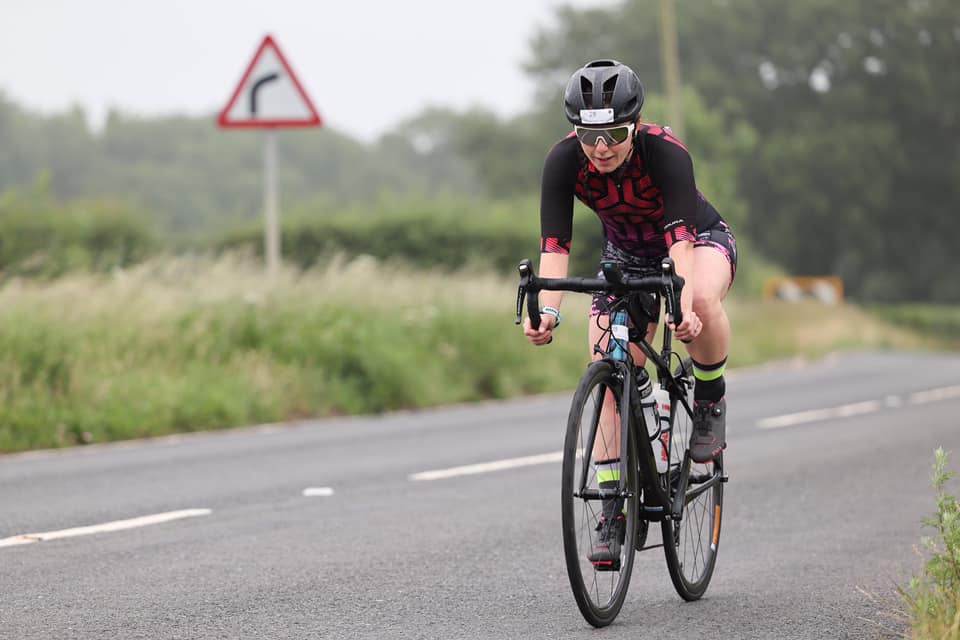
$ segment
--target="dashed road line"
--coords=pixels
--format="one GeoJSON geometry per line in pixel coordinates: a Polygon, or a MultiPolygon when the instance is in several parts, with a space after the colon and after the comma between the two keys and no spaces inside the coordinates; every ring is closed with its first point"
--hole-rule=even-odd
{"type": "Polygon", "coordinates": [[[305,497],[328,497],[334,495],[334,489],[331,487],[311,487],[304,489],[302,495],[305,497]]]}
{"type": "Polygon", "coordinates": [[[411,474],[408,478],[413,481],[428,481],[466,475],[470,475],[493,472],[509,469],[543,464],[561,462],[563,457],[562,452],[549,453],[501,460],[455,467],[444,469],[427,471],[411,474]]]}
{"type": "Polygon", "coordinates": [[[960,397],[960,384],[923,391],[921,391],[910,394],[909,401],[912,404],[923,404],[960,397]]]}
{"type": "Polygon", "coordinates": [[[203,508],[166,512],[100,524],[38,533],[29,533],[0,539],[0,547],[6,547],[33,543],[37,542],[117,531],[158,524],[185,518],[209,515],[213,511],[203,508]]]}
{"type": "MultiPolygon", "coordinates": [[[[922,404],[956,398],[960,398],[960,384],[911,393],[907,396],[897,395],[888,395],[881,399],[864,401],[826,408],[816,409],[760,419],[754,424],[761,429],[774,429],[823,421],[831,419],[851,417],[873,413],[885,408],[896,408],[908,405],[922,404]]],[[[408,476],[410,481],[430,481],[460,476],[487,473],[528,466],[558,462],[562,461],[562,452],[549,453],[426,471],[415,473],[408,476]]]]}
{"type": "Polygon", "coordinates": [[[882,406],[881,402],[874,400],[851,404],[828,408],[811,410],[762,419],[756,423],[758,428],[765,429],[773,429],[826,420],[834,418],[850,417],[875,412],[882,406]]]}
{"type": "Polygon", "coordinates": [[[889,395],[881,400],[872,400],[827,408],[810,410],[766,418],[756,421],[756,426],[761,429],[774,429],[838,418],[843,418],[873,413],[884,408],[894,408],[906,405],[924,404],[956,398],[960,398],[960,384],[944,387],[915,392],[905,397],[897,395],[889,395]]]}

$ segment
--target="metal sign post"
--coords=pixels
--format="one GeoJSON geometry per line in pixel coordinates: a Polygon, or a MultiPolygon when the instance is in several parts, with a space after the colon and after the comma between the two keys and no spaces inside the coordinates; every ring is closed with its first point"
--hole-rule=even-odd
{"type": "Polygon", "coordinates": [[[280,240],[278,200],[276,179],[277,173],[276,134],[275,130],[268,130],[265,135],[264,156],[264,201],[265,223],[265,240],[264,253],[266,260],[267,273],[272,277],[278,273],[281,253],[280,240]]]}
{"type": "Polygon", "coordinates": [[[278,273],[281,258],[280,231],[277,180],[277,152],[276,129],[283,127],[318,127],[322,124],[318,113],[272,37],[266,35],[227,105],[217,119],[221,128],[265,128],[264,157],[264,254],[267,273],[272,276],[278,273]]]}

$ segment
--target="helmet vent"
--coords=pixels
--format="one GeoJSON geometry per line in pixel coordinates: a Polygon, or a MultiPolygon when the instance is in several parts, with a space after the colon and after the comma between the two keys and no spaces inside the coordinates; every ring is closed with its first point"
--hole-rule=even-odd
{"type": "Polygon", "coordinates": [[[616,75],[604,81],[602,89],[602,97],[603,105],[606,106],[611,104],[613,100],[613,96],[618,78],[616,75]]]}
{"type": "Polygon", "coordinates": [[[591,81],[584,77],[581,77],[581,92],[583,101],[586,108],[590,109],[594,108],[592,97],[593,85],[591,81]]]}

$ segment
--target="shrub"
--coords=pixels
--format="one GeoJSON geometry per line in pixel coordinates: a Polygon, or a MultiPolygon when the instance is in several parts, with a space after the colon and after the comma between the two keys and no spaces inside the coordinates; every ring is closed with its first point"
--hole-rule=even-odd
{"type": "Polygon", "coordinates": [[[924,524],[935,531],[935,535],[922,538],[922,544],[930,555],[920,576],[915,576],[902,593],[910,609],[912,631],[915,638],[935,638],[939,640],[957,640],[960,636],[960,505],[955,497],[945,492],[945,484],[957,474],[946,471],[949,454],[939,447],[935,453],[932,485],[936,492],[937,510],[933,517],[924,520],[924,524]]]}
{"type": "Polygon", "coordinates": [[[58,203],[41,194],[22,195],[12,191],[0,196],[0,271],[9,276],[28,276],[55,277],[74,270],[108,271],[113,268],[129,266],[143,260],[156,250],[157,239],[146,216],[123,203],[107,201],[76,201],[58,203]]]}
{"type": "MultiPolygon", "coordinates": [[[[334,212],[324,211],[322,205],[294,210],[285,219],[282,230],[282,250],[284,259],[303,269],[308,269],[336,254],[352,256],[369,255],[381,260],[398,260],[422,268],[460,269],[466,266],[512,275],[520,259],[529,258],[536,262],[539,257],[539,206],[534,198],[519,198],[497,203],[451,198],[424,199],[383,199],[371,208],[355,208],[334,212]]],[[[578,205],[574,218],[574,245],[571,257],[571,275],[589,275],[598,269],[601,227],[596,215],[578,205]]],[[[215,247],[221,251],[246,251],[263,256],[263,231],[261,225],[251,225],[231,231],[215,247]]]]}

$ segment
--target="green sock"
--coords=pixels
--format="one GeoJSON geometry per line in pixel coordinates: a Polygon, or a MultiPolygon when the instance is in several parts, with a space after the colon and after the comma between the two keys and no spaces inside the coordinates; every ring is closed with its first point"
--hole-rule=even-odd
{"type": "Polygon", "coordinates": [[[725,396],[725,381],[723,376],[727,360],[725,358],[718,363],[706,365],[693,360],[695,383],[694,396],[695,402],[717,402],[725,396]]]}

